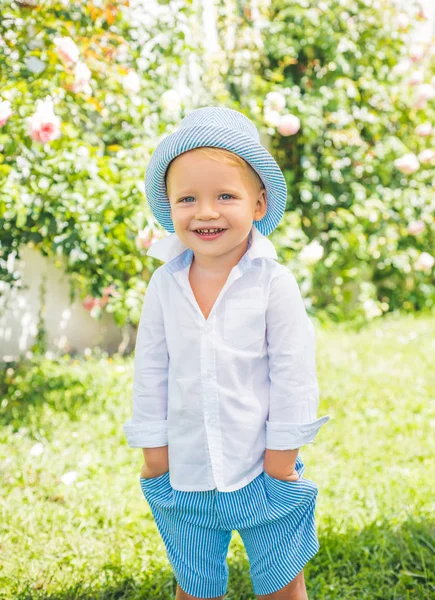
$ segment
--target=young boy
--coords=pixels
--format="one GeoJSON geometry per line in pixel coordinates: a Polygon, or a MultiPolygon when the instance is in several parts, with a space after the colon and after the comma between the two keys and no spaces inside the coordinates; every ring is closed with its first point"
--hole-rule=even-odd
{"type": "Polygon", "coordinates": [[[229,108],[207,107],[195,110],[184,119],[179,130],[163,139],[153,154],[146,172],[146,195],[154,217],[171,234],[153,244],[147,254],[166,262],[154,271],[148,285],[141,316],[135,350],[132,418],[123,425],[129,446],[143,448],[144,461],[139,481],[162,538],[177,582],[176,600],[191,598],[224,598],[228,580],[227,553],[233,529],[239,532],[247,552],[254,591],[258,598],[303,600],[307,598],[302,568],[319,549],[314,516],[318,485],[302,476],[305,468],[297,450],[312,441],[329,416],[316,417],[319,396],[315,364],[315,334],[293,274],[277,261],[276,249],[266,236],[277,227],[286,207],[287,191],[284,177],[274,158],[260,143],[256,127],[246,116],[229,108]]]}

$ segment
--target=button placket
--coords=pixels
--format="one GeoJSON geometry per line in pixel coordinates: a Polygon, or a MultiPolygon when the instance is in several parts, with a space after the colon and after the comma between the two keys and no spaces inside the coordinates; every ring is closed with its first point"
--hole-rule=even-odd
{"type": "Polygon", "coordinates": [[[204,423],[206,431],[206,437],[209,450],[212,471],[214,479],[218,485],[222,485],[222,444],[221,433],[219,428],[218,407],[218,399],[217,386],[214,385],[215,379],[215,351],[210,334],[213,331],[211,323],[204,324],[203,330],[205,334],[202,338],[201,351],[201,370],[203,383],[202,388],[204,412],[204,423]]]}

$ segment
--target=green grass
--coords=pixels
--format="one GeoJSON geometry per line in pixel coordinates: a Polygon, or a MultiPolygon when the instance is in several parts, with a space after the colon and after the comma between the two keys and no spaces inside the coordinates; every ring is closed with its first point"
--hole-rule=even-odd
{"type": "MultiPolygon", "coordinates": [[[[0,482],[0,599],[139,599],[162,600],[174,598],[176,585],[163,545],[139,485],[142,450],[128,448],[121,424],[130,416],[132,373],[132,359],[108,359],[103,355],[74,360],[41,360],[9,372],[0,385],[0,482]],[[61,481],[62,474],[76,470],[78,478],[69,485],[61,481]],[[39,441],[45,446],[42,454],[31,456],[31,448],[39,441]]],[[[306,465],[305,476],[319,484],[316,519],[321,549],[304,569],[310,600],[399,600],[435,599],[434,405],[435,371],[432,366],[435,353],[435,318],[390,317],[355,334],[339,326],[317,330],[317,361],[321,398],[318,416],[329,414],[332,420],[321,429],[315,442],[299,451],[306,465]]],[[[254,599],[245,551],[239,534],[234,531],[228,556],[230,572],[227,600],[254,599]]]]}

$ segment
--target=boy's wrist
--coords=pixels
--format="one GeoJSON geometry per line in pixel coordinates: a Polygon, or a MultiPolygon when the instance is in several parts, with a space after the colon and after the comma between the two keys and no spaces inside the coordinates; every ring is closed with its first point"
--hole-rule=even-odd
{"type": "Polygon", "coordinates": [[[150,478],[157,477],[169,471],[168,446],[164,446],[151,448],[143,448],[144,463],[141,468],[141,477],[146,478],[150,478]]]}
{"type": "Polygon", "coordinates": [[[291,475],[294,471],[299,449],[289,450],[273,450],[266,448],[264,458],[264,470],[273,477],[284,478],[291,475]]]}

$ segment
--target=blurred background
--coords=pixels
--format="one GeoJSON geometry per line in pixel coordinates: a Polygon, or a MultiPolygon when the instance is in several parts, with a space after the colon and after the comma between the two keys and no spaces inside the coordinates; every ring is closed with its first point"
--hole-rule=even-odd
{"type": "Polygon", "coordinates": [[[195,108],[215,103],[240,110],[255,122],[261,132],[262,141],[278,161],[286,177],[289,193],[285,217],[271,236],[281,259],[297,275],[310,315],[322,322],[348,322],[359,327],[392,312],[408,313],[433,311],[435,298],[434,272],[435,58],[435,4],[373,0],[313,2],[211,0],[96,2],[26,2],[3,3],[0,31],[1,72],[0,111],[0,270],[1,274],[0,337],[2,356],[16,357],[29,351],[78,352],[97,346],[111,353],[131,351],[147,281],[159,262],[145,256],[148,246],[167,232],[153,219],[144,194],[144,175],[149,157],[159,140],[176,129],[183,117],[195,108]]]}
{"type": "MultiPolygon", "coordinates": [[[[320,487],[318,520],[321,549],[306,570],[307,588],[312,599],[435,599],[434,498],[428,473],[433,472],[434,377],[435,237],[435,2],[431,0],[58,0],[0,1],[0,416],[2,427],[0,441],[0,598],[171,598],[176,586],[155,527],[145,508],[138,484],[140,457],[126,447],[122,426],[131,411],[132,353],[147,281],[161,262],[145,255],[149,246],[167,233],[153,218],[145,199],[144,176],[153,149],[194,108],[215,104],[240,110],[256,123],[264,144],[278,161],[289,187],[286,215],[271,236],[281,262],[294,272],[317,333],[321,413],[334,417],[315,446],[302,449],[308,474],[320,487]]],[[[253,598],[241,543],[235,535],[229,556],[231,579],[228,598],[253,598]]]]}

